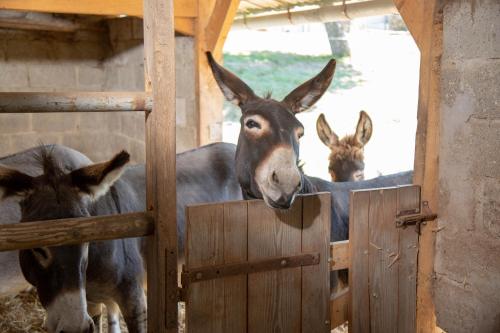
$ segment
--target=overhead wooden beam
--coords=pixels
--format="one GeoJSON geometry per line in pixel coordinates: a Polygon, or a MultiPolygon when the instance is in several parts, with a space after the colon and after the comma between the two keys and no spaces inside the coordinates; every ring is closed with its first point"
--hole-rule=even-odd
{"type": "Polygon", "coordinates": [[[92,241],[113,239],[131,237],[139,237],[152,234],[154,230],[154,223],[149,213],[131,213],[119,215],[64,219],[7,224],[0,226],[0,251],[6,251],[32,248],[46,246],[56,246],[74,244],[92,241]]]}
{"type": "MultiPolygon", "coordinates": [[[[123,15],[143,17],[143,1],[141,0],[48,0],[0,0],[0,9],[6,9],[41,12],[57,13],[80,14],[115,16],[123,15]]],[[[175,0],[174,5],[174,13],[176,17],[197,17],[197,1],[193,0],[175,0]]]]}
{"type": "Polygon", "coordinates": [[[215,9],[212,14],[205,30],[207,49],[212,51],[212,52],[217,59],[221,56],[223,46],[228,34],[239,6],[240,0],[216,0],[215,9]]]}
{"type": "Polygon", "coordinates": [[[195,20],[194,18],[186,17],[175,17],[174,22],[175,20],[175,29],[176,33],[179,33],[186,36],[194,36],[195,34],[195,20]]]}

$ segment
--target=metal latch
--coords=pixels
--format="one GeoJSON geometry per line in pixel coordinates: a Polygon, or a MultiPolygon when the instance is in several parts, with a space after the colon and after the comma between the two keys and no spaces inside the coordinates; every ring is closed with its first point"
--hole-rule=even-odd
{"type": "Polygon", "coordinates": [[[396,215],[395,223],[397,228],[405,228],[410,225],[415,225],[415,231],[420,235],[421,224],[425,225],[427,221],[431,221],[437,218],[437,214],[433,213],[430,209],[428,205],[428,201],[422,201],[422,210],[418,209],[414,211],[407,211],[401,212],[396,215]],[[414,213],[419,212],[416,214],[414,213]]]}

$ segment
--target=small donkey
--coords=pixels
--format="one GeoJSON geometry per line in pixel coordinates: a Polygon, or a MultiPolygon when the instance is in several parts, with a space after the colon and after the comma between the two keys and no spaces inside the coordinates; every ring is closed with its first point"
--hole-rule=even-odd
{"type": "MultiPolygon", "coordinates": [[[[85,333],[92,332],[96,329],[93,321],[87,313],[87,301],[106,304],[108,311],[108,323],[110,332],[120,332],[118,307],[124,316],[129,332],[146,332],[146,306],[143,282],[145,275],[141,239],[130,238],[54,247],[42,247],[19,251],[19,260],[23,275],[37,289],[41,303],[48,312],[47,328],[50,333],[85,333]]],[[[32,176],[11,168],[0,166],[0,199],[18,197],[21,213],[21,223],[30,221],[93,216],[144,210],[144,194],[140,193],[127,182],[119,179],[124,172],[124,178],[131,177],[136,171],[132,168],[124,169],[129,160],[129,154],[123,151],[109,161],[82,167],[69,172],[62,165],[68,161],[58,159],[45,147],[40,147],[38,161],[43,170],[41,176],[32,176]]]]}
{"type": "Polygon", "coordinates": [[[355,135],[348,135],[339,140],[339,137],[332,131],[323,114],[319,116],[316,124],[318,136],[325,145],[330,148],[331,152],[329,158],[329,172],[333,182],[359,181],[364,179],[364,147],[369,140],[372,134],[372,122],[366,111],[361,111],[356,130],[355,135]]]}

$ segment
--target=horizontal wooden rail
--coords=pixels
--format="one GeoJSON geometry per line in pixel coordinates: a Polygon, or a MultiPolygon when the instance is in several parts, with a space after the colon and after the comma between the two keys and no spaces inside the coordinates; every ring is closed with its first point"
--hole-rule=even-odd
{"type": "Polygon", "coordinates": [[[39,113],[62,112],[103,112],[107,111],[111,112],[122,111],[152,111],[152,96],[143,92],[75,92],[53,93],[45,93],[37,92],[33,93],[17,92],[2,92],[0,95],[0,113],[39,113]]]}
{"type": "Polygon", "coordinates": [[[24,249],[45,246],[54,246],[74,244],[91,241],[115,239],[131,237],[137,237],[149,235],[154,232],[154,226],[153,219],[149,213],[142,212],[117,215],[91,217],[16,223],[4,225],[0,226],[0,251],[24,249]]]}
{"type": "Polygon", "coordinates": [[[345,269],[349,268],[349,240],[344,240],[346,241],[332,242],[330,244],[330,271],[345,269]]]}
{"type": "Polygon", "coordinates": [[[349,289],[347,288],[337,293],[332,296],[330,301],[331,303],[331,328],[332,330],[343,324],[348,321],[349,296],[349,289]]]}

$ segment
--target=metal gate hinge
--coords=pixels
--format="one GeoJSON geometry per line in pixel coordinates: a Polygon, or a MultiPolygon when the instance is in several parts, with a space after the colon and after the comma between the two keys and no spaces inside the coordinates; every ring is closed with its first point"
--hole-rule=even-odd
{"type": "Polygon", "coordinates": [[[420,213],[414,214],[413,210],[409,215],[407,211],[398,213],[395,220],[396,228],[405,228],[410,225],[415,225],[415,231],[420,235],[421,224],[425,225],[427,221],[431,221],[437,218],[437,214],[433,213],[430,209],[427,201],[422,201],[422,210],[416,210],[420,213]]]}

